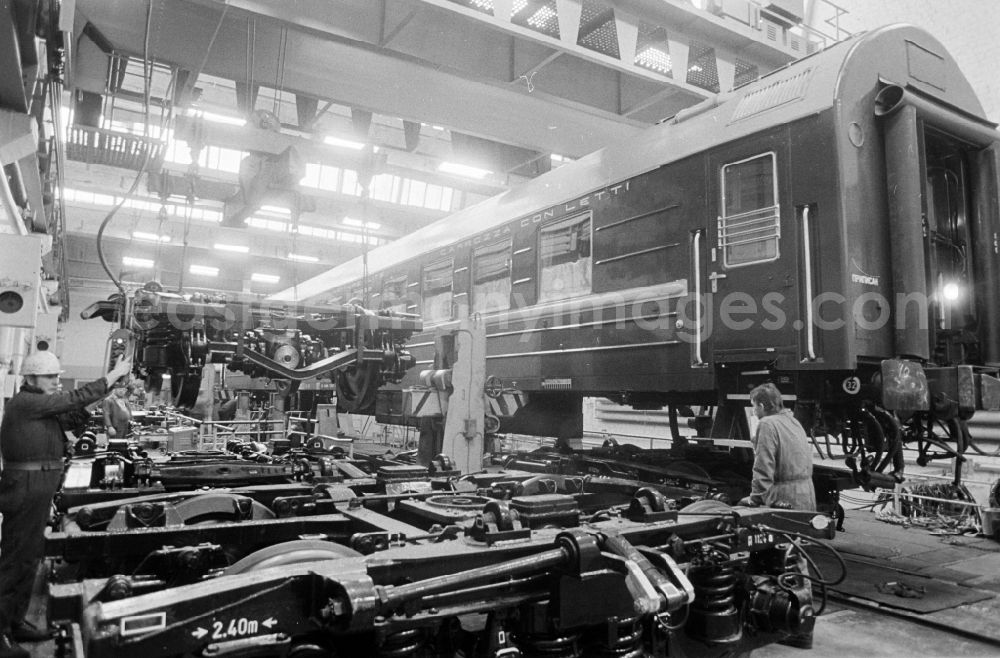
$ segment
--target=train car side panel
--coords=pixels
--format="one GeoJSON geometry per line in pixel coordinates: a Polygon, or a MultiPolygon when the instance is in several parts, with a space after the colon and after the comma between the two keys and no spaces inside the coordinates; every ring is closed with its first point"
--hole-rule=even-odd
{"type": "Polygon", "coordinates": [[[706,306],[712,309],[705,333],[712,346],[710,358],[714,363],[749,361],[772,361],[783,356],[794,361],[797,351],[795,320],[799,318],[798,231],[791,203],[791,177],[787,127],[779,127],[715,150],[709,156],[709,216],[705,218],[709,256],[704,265],[704,275],[708,285],[704,295],[706,306]],[[765,311],[765,301],[773,301],[780,305],[787,319],[783,321],[765,311]]]}
{"type": "MultiPolygon", "coordinates": [[[[798,274],[800,287],[799,304],[802,328],[796,332],[799,346],[796,362],[781,364],[787,369],[848,370],[855,368],[852,333],[857,336],[857,328],[845,314],[841,296],[850,259],[845,250],[847,242],[845,220],[840,194],[841,156],[837,149],[833,112],[826,112],[797,122],[789,126],[791,191],[790,205],[799,234],[797,249],[800,264],[798,274]]],[[[872,239],[875,246],[883,243],[876,234],[872,239]]]]}

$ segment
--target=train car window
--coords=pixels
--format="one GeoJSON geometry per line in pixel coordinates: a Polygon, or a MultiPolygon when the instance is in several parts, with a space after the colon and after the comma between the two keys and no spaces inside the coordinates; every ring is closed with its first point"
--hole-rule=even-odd
{"type": "Polygon", "coordinates": [[[592,278],[591,235],[591,215],[587,213],[555,222],[541,227],[539,244],[540,274],[539,301],[568,298],[589,293],[591,289],[592,278]]]}
{"type": "Polygon", "coordinates": [[[718,244],[723,253],[724,266],[734,267],[776,260],[779,255],[780,225],[780,210],[777,200],[776,160],[774,153],[768,153],[722,166],[722,213],[718,220],[718,244]]]}
{"type": "Polygon", "coordinates": [[[453,259],[448,259],[427,265],[423,268],[422,279],[422,300],[421,317],[425,323],[433,323],[446,321],[452,319],[453,277],[453,259]]]}
{"type": "Polygon", "coordinates": [[[511,239],[474,249],[473,253],[472,276],[472,303],[471,312],[476,313],[486,313],[505,310],[510,307],[511,280],[511,239]]]}
{"type": "Polygon", "coordinates": [[[406,275],[387,276],[384,280],[379,301],[380,309],[403,313],[407,312],[408,303],[407,294],[407,279],[406,275]]]}
{"type": "Polygon", "coordinates": [[[346,303],[366,304],[365,297],[365,288],[362,281],[358,281],[351,284],[346,295],[346,303]]]}

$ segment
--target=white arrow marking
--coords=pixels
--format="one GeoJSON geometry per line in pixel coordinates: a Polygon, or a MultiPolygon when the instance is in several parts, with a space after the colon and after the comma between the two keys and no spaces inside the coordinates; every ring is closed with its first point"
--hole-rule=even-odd
{"type": "Polygon", "coordinates": [[[199,626],[196,630],[191,633],[196,639],[200,639],[208,634],[208,630],[200,627],[199,626]]]}
{"type": "Polygon", "coordinates": [[[276,618],[271,617],[261,622],[263,626],[267,627],[269,629],[273,627],[277,622],[276,618]]]}

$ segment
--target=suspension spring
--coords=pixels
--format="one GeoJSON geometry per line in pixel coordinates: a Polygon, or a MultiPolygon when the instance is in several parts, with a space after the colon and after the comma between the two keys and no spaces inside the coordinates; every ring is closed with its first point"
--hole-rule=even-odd
{"type": "Polygon", "coordinates": [[[424,638],[420,629],[415,628],[401,631],[388,636],[378,650],[378,654],[379,658],[403,658],[416,656],[423,644],[424,638]]]}
{"type": "Polygon", "coordinates": [[[149,329],[146,333],[145,340],[148,345],[164,346],[168,345],[176,339],[177,331],[169,327],[155,327],[149,329]]]}
{"type": "Polygon", "coordinates": [[[711,643],[738,643],[742,635],[742,626],[740,612],[736,605],[736,590],[738,583],[738,576],[734,567],[723,563],[708,563],[691,569],[688,576],[695,590],[695,598],[689,608],[689,617],[684,629],[692,637],[711,643]]]}
{"type": "Polygon", "coordinates": [[[735,592],[737,581],[736,572],[731,566],[719,565],[690,571],[689,577],[695,590],[695,599],[691,606],[695,609],[714,614],[727,613],[735,610],[735,592]]]}
{"type": "MultiPolygon", "coordinates": [[[[797,549],[789,545],[790,550],[785,550],[782,556],[781,574],[791,574],[799,576],[808,569],[799,553],[801,549],[797,549]]],[[[801,583],[801,578],[796,580],[801,583]]]]}
{"type": "Polygon", "coordinates": [[[786,573],[799,571],[799,558],[796,550],[788,550],[783,553],[783,572],[786,573]]]}
{"type": "Polygon", "coordinates": [[[612,658],[641,658],[645,655],[642,649],[643,628],[639,616],[622,619],[616,618],[609,619],[604,637],[600,638],[597,643],[598,649],[597,655],[612,658]]]}
{"type": "Polygon", "coordinates": [[[568,634],[566,635],[536,635],[528,637],[525,641],[526,648],[525,655],[549,658],[578,658],[583,655],[579,645],[580,634],[568,634]]]}

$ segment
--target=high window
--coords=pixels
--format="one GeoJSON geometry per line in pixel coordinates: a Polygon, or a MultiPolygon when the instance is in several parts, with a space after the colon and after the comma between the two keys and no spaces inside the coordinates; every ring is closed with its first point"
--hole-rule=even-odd
{"type": "Polygon", "coordinates": [[[453,259],[448,259],[425,265],[422,275],[422,301],[421,316],[424,322],[429,323],[443,322],[452,319],[453,283],[453,259]]]}
{"type": "Polygon", "coordinates": [[[780,225],[780,210],[777,200],[776,160],[774,153],[768,153],[722,166],[722,213],[718,220],[718,244],[723,253],[724,266],[734,267],[776,260],[779,255],[780,225]]]}
{"type": "Polygon", "coordinates": [[[540,278],[539,301],[568,298],[586,294],[591,291],[592,269],[591,244],[591,215],[587,213],[567,218],[542,226],[540,233],[539,255],[540,259],[540,278]]]}
{"type": "Polygon", "coordinates": [[[405,275],[389,276],[384,280],[379,301],[379,307],[383,310],[388,310],[401,313],[407,312],[408,303],[407,296],[407,277],[405,275]]]}
{"type": "Polygon", "coordinates": [[[472,277],[472,312],[482,314],[509,309],[510,303],[511,281],[511,243],[509,239],[475,249],[473,254],[472,277]]]}

